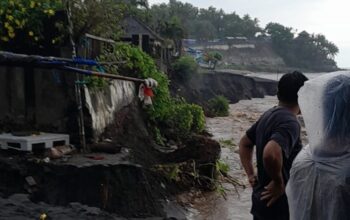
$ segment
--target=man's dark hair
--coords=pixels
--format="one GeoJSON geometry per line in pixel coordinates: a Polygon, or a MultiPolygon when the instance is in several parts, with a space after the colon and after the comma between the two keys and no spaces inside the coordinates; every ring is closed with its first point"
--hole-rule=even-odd
{"type": "Polygon", "coordinates": [[[296,71],[294,71],[294,72],[283,75],[279,81],[278,86],[278,94],[277,94],[279,101],[289,105],[297,105],[298,103],[298,94],[297,94],[299,90],[304,84],[304,82],[308,80],[308,78],[300,72],[296,71]]]}

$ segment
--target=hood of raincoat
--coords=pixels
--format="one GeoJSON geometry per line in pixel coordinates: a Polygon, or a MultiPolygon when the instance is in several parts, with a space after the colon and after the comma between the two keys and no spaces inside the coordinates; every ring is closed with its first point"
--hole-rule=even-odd
{"type": "Polygon", "coordinates": [[[350,131],[350,72],[337,72],[322,76],[306,82],[299,92],[299,104],[303,115],[308,136],[310,143],[298,155],[294,161],[290,173],[290,178],[286,190],[290,212],[290,220],[299,220],[322,219],[322,220],[349,219],[350,213],[349,205],[350,201],[350,147],[349,143],[350,131]]]}
{"type": "Polygon", "coordinates": [[[315,157],[327,157],[340,156],[350,152],[350,71],[343,71],[323,75],[314,79],[307,81],[298,93],[299,98],[298,102],[304,119],[311,151],[315,157]]]}

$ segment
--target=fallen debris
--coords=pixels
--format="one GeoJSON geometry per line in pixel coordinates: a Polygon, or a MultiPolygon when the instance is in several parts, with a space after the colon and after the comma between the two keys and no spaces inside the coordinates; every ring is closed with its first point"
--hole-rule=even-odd
{"type": "Polygon", "coordinates": [[[61,158],[65,155],[71,154],[71,153],[75,151],[75,149],[73,145],[61,145],[63,146],[59,146],[51,148],[48,149],[48,157],[51,159],[57,159],[61,158]]]}
{"type": "Polygon", "coordinates": [[[33,177],[31,176],[29,176],[25,178],[26,182],[30,185],[28,186],[35,186],[37,184],[33,177]]]}

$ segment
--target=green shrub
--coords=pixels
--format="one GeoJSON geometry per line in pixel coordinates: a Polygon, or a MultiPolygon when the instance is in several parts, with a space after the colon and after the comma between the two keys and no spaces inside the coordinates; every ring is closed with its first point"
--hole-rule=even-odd
{"type": "Polygon", "coordinates": [[[194,104],[182,103],[174,103],[172,109],[171,113],[169,116],[168,124],[183,138],[186,137],[192,133],[198,133],[203,131],[205,126],[205,118],[203,109],[199,106],[194,104]]]}
{"type": "Polygon", "coordinates": [[[218,52],[213,51],[206,53],[204,56],[204,61],[209,63],[209,68],[214,70],[215,69],[217,64],[218,64],[218,62],[222,60],[222,55],[218,52]]]}
{"type": "Polygon", "coordinates": [[[208,52],[206,55],[206,57],[205,57],[207,62],[210,61],[214,62],[221,61],[222,59],[222,54],[218,52],[214,51],[210,51],[212,52],[208,52]]]}
{"type": "Polygon", "coordinates": [[[223,57],[221,53],[217,52],[211,52],[212,55],[215,60],[220,61],[221,61],[223,57]]]}
{"type": "Polygon", "coordinates": [[[221,116],[219,117],[228,116],[229,114],[229,102],[226,97],[219,95],[221,96],[217,96],[214,98],[209,100],[208,104],[209,106],[209,111],[212,116],[221,116]]]}
{"type": "Polygon", "coordinates": [[[173,64],[174,73],[175,71],[175,76],[179,79],[184,82],[186,82],[190,80],[194,74],[197,74],[198,66],[194,59],[192,57],[188,56],[184,56],[180,58],[173,64]]]}
{"type": "MultiPolygon", "coordinates": [[[[85,75],[83,78],[85,83],[87,87],[91,89],[95,89],[100,90],[106,88],[109,84],[110,86],[110,80],[105,78],[94,76],[89,76],[85,75]]],[[[96,72],[100,72],[104,73],[105,71],[105,69],[101,66],[95,66],[97,67],[92,67],[91,69],[96,72]]],[[[116,73],[115,71],[111,71],[107,73],[116,73]]]]}
{"type": "Polygon", "coordinates": [[[221,160],[217,160],[219,161],[216,161],[215,168],[216,166],[216,171],[222,173],[223,175],[227,175],[230,170],[230,166],[225,162],[221,160]]]}
{"type": "Polygon", "coordinates": [[[185,104],[175,104],[171,112],[172,112],[169,118],[169,124],[180,137],[184,137],[188,136],[191,132],[193,124],[193,117],[190,106],[191,105],[183,103],[185,104]]]}
{"type": "Polygon", "coordinates": [[[191,103],[190,108],[193,118],[192,131],[198,133],[199,133],[203,131],[205,127],[205,117],[204,112],[202,107],[191,103]]]}
{"type": "Polygon", "coordinates": [[[156,143],[160,145],[164,145],[165,144],[163,138],[163,137],[159,128],[158,127],[154,127],[153,130],[153,136],[155,139],[156,143]]]}

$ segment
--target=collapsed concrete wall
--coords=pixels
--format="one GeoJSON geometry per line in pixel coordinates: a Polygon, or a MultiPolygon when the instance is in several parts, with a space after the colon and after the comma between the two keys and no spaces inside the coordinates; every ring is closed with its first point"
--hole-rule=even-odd
{"type": "Polygon", "coordinates": [[[86,87],[84,88],[85,98],[85,104],[91,118],[92,134],[94,142],[97,142],[99,137],[105,130],[108,126],[115,122],[115,113],[122,109],[124,107],[132,103],[135,98],[135,84],[132,82],[116,80],[112,80],[110,85],[103,89],[95,90],[97,89],[89,89],[86,87]]]}

